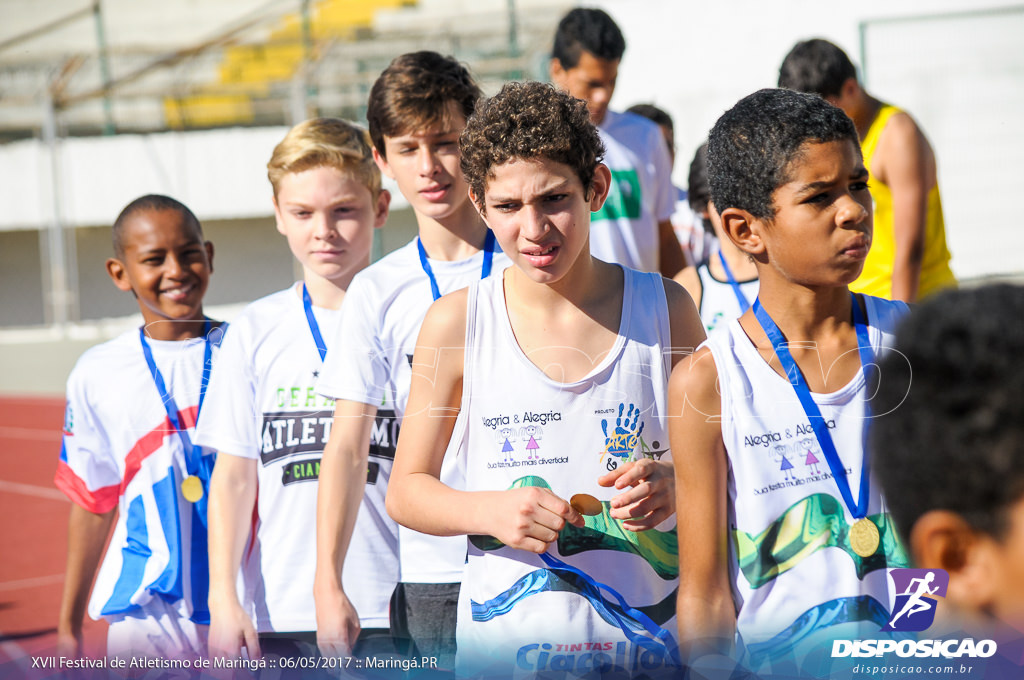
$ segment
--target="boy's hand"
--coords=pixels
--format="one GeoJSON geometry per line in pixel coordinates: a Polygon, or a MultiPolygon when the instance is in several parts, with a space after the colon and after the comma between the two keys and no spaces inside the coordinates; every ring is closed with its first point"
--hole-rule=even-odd
{"type": "Polygon", "coordinates": [[[209,654],[211,658],[223,658],[236,659],[241,656],[241,648],[245,646],[249,659],[257,659],[261,657],[258,635],[250,618],[238,603],[216,607],[211,606],[211,622],[209,630],[209,654]]]}
{"type": "Polygon", "coordinates": [[[537,487],[523,487],[496,493],[494,503],[489,503],[491,535],[511,547],[539,554],[546,551],[549,544],[555,541],[567,522],[579,527],[584,526],[584,519],[567,501],[555,495],[549,490],[537,487]]]}
{"type": "Polygon", "coordinates": [[[327,658],[349,656],[361,631],[361,627],[357,613],[344,591],[336,587],[315,589],[315,602],[317,625],[317,644],[321,655],[327,658]]]}
{"type": "Polygon", "coordinates": [[[598,483],[602,486],[624,489],[632,487],[611,499],[611,516],[616,519],[623,520],[623,527],[633,531],[642,531],[653,528],[675,513],[675,483],[673,465],[666,461],[657,461],[645,458],[637,461],[629,462],[599,478],[598,483]]]}

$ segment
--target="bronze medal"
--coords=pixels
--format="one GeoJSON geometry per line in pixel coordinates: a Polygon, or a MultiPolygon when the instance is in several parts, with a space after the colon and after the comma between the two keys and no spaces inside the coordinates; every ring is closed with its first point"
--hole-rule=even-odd
{"type": "Polygon", "coordinates": [[[863,558],[869,557],[877,552],[880,544],[880,535],[877,527],[872,521],[865,517],[856,521],[851,527],[849,533],[849,539],[852,550],[859,556],[863,558]]]}
{"type": "Polygon", "coordinates": [[[574,494],[570,500],[570,504],[576,511],[582,515],[589,516],[600,515],[603,511],[603,505],[598,499],[588,494],[574,494]]]}

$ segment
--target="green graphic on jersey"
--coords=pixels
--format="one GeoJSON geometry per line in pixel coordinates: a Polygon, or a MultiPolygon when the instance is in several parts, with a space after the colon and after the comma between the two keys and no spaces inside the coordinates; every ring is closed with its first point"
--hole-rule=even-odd
{"type": "MultiPolygon", "coordinates": [[[[675,528],[664,532],[653,529],[637,533],[623,528],[622,522],[610,517],[610,502],[602,501],[602,514],[591,516],[584,516],[585,526],[581,528],[567,524],[557,539],[558,550],[564,557],[594,550],[608,550],[635,554],[647,561],[658,576],[666,580],[678,577],[678,538],[675,528]]],[[[494,551],[505,545],[493,536],[469,536],[474,546],[483,551],[494,551]]],[[[542,477],[530,475],[516,480],[509,488],[535,487],[552,489],[542,477]]]]}
{"type": "Polygon", "coordinates": [[[613,220],[621,218],[636,219],[641,216],[642,191],[638,175],[635,169],[611,169],[611,183],[608,195],[601,209],[592,214],[591,222],[603,220],[613,220]]]}
{"type": "Polygon", "coordinates": [[[867,517],[879,528],[880,548],[875,554],[865,558],[858,556],[849,544],[849,528],[841,501],[828,494],[814,494],[794,504],[757,536],[738,530],[732,531],[740,568],[752,587],[757,588],[771,581],[817,551],[827,547],[838,547],[848,554],[853,561],[859,578],[877,569],[909,567],[908,557],[889,516],[884,513],[867,517]]]}

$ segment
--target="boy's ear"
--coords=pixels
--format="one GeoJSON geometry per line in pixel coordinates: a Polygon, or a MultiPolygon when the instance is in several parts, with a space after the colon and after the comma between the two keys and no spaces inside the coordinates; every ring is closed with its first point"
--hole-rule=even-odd
{"type": "Polygon", "coordinates": [[[214,269],[213,265],[214,257],[214,244],[210,241],[204,241],[204,246],[207,255],[210,273],[213,273],[214,269]]]}
{"type": "Polygon", "coordinates": [[[383,174],[390,179],[395,179],[394,175],[390,167],[386,158],[385,158],[374,145],[372,152],[374,161],[381,172],[383,174]]]}
{"type": "Polygon", "coordinates": [[[918,568],[941,568],[949,574],[948,599],[958,607],[978,611],[987,608],[997,597],[998,582],[993,571],[997,555],[992,552],[995,547],[994,539],[973,529],[959,514],[946,510],[933,510],[922,515],[913,526],[910,535],[910,547],[918,568]]]}
{"type": "Polygon", "coordinates": [[[739,248],[750,255],[755,256],[763,254],[765,250],[761,232],[764,223],[747,211],[733,207],[729,207],[719,213],[722,229],[730,240],[739,248]]]}
{"type": "Polygon", "coordinates": [[[381,189],[378,194],[376,204],[376,209],[374,223],[374,228],[381,228],[385,223],[389,214],[389,208],[391,199],[391,195],[389,191],[385,189],[381,189]]]}
{"type": "Polygon", "coordinates": [[[559,59],[552,57],[549,62],[549,72],[550,80],[560,89],[564,89],[563,82],[566,75],[566,71],[559,59]]]}
{"type": "Polygon", "coordinates": [[[592,181],[591,194],[588,198],[590,205],[591,212],[595,212],[601,209],[609,193],[611,182],[611,174],[609,169],[604,163],[599,163],[595,169],[594,175],[592,181]]]}
{"type": "Polygon", "coordinates": [[[126,269],[123,262],[115,258],[110,258],[105,263],[106,269],[108,274],[117,288],[126,292],[132,291],[131,283],[128,279],[126,269]]]}

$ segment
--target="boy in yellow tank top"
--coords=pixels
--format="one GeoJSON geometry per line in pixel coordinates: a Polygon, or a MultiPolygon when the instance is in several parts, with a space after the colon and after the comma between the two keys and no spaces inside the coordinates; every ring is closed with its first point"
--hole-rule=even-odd
{"type": "Polygon", "coordinates": [[[871,96],[858,82],[854,65],[839,47],[820,38],[796,43],[780,66],[779,87],[815,93],[842,109],[854,122],[860,137],[864,160],[870,174],[875,230],[872,245],[861,276],[850,286],[851,290],[875,296],[912,302],[945,288],[955,287],[957,283],[949,264],[951,256],[946,244],[944,221],[938,186],[935,155],[923,132],[908,114],[871,96]]]}

